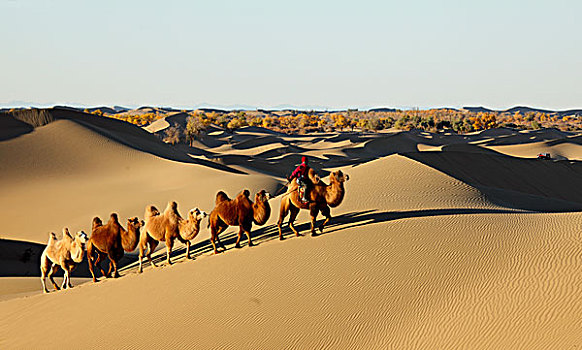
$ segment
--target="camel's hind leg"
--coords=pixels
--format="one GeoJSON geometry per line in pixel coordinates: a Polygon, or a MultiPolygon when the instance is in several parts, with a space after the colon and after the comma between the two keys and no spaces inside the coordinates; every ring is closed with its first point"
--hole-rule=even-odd
{"type": "Polygon", "coordinates": [[[214,254],[218,254],[219,251],[217,249],[216,243],[226,252],[226,248],[220,240],[219,237],[220,233],[221,233],[226,230],[228,226],[224,225],[217,225],[219,226],[215,226],[211,227],[211,238],[210,240],[212,244],[214,250],[214,254]]]}
{"type": "Polygon", "coordinates": [[[174,241],[172,238],[166,237],[166,241],[165,241],[167,253],[167,263],[168,265],[172,265],[171,259],[170,257],[173,247],[174,241]]]}
{"type": "Polygon", "coordinates": [[[90,240],[87,246],[87,259],[89,267],[90,272],[92,276],[93,282],[97,282],[94,271],[94,264],[97,265],[99,261],[99,254],[97,254],[97,258],[96,259],[93,255],[94,251],[93,250],[93,245],[90,240]]]}
{"type": "Polygon", "coordinates": [[[58,286],[54,280],[53,275],[55,274],[59,267],[59,265],[53,263],[50,270],[48,274],[48,277],[51,282],[56,290],[60,290],[60,287],[58,286]]]}
{"type": "Polygon", "coordinates": [[[240,248],[240,241],[242,237],[242,235],[244,231],[242,224],[239,228],[239,231],[237,235],[237,239],[235,244],[235,248],[240,248]]]}
{"type": "Polygon", "coordinates": [[[300,209],[294,206],[291,206],[289,209],[290,211],[289,226],[294,233],[295,233],[296,237],[302,236],[295,227],[294,225],[294,221],[295,221],[300,211],[300,209]]]}
{"type": "Polygon", "coordinates": [[[40,268],[41,266],[41,281],[44,293],[49,293],[48,289],[46,287],[46,280],[47,274],[51,267],[52,263],[47,257],[43,255],[41,259],[41,263],[40,268]]]}
{"type": "Polygon", "coordinates": [[[139,273],[143,273],[143,258],[145,254],[153,267],[157,267],[151,258],[151,254],[155,248],[157,246],[158,242],[150,237],[145,231],[142,237],[140,237],[139,250],[139,273]]]}
{"type": "Polygon", "coordinates": [[[157,266],[154,262],[151,256],[152,253],[157,246],[159,242],[155,240],[150,238],[148,242],[148,250],[146,255],[150,263],[153,267],[157,267],[157,266]]]}
{"type": "Polygon", "coordinates": [[[322,224],[319,227],[320,232],[323,233],[323,229],[326,224],[331,220],[330,207],[327,205],[326,205],[320,208],[321,213],[326,217],[326,218],[322,224]]]}
{"type": "Polygon", "coordinates": [[[311,226],[311,236],[316,236],[317,234],[315,230],[315,227],[316,219],[320,209],[317,205],[314,204],[310,206],[311,226]]]}

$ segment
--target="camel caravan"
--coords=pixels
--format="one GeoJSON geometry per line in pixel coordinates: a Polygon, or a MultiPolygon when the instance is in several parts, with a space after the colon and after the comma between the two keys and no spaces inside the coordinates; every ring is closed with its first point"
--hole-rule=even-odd
{"type": "MultiPolygon", "coordinates": [[[[235,247],[240,249],[240,241],[245,233],[249,247],[253,245],[251,231],[253,225],[264,226],[270,218],[271,208],[268,201],[273,198],[266,190],[261,190],[251,199],[251,191],[244,189],[232,200],[223,190],[216,193],[214,209],[208,214],[198,208],[191,209],[185,219],[179,214],[177,201],[170,201],[162,213],[153,205],[146,206],[143,220],[133,217],[127,219],[126,230],[120,223],[117,213],[112,213],[105,225],[99,217],[93,217],[90,238],[81,230],[73,237],[66,227],[60,240],[51,231],[48,243],[42,254],[40,263],[42,288],[45,293],[49,292],[46,286],[47,276],[56,290],[72,287],[70,280],[71,273],[86,255],[93,282],[97,282],[95,270],[99,271],[104,278],[120,277],[118,270],[120,261],[126,252],[131,252],[139,247],[139,273],[143,272],[143,257],[147,257],[152,267],[157,267],[151,255],[160,242],[164,242],[166,246],[166,264],[171,265],[171,254],[176,239],[186,245],[186,259],[190,259],[191,242],[199,235],[202,220],[207,216],[213,253],[217,254],[227,250],[218,236],[230,226],[239,226],[235,247]],[[53,278],[59,267],[64,270],[64,279],[60,288],[53,278]],[[109,265],[106,273],[101,264],[107,257],[109,265]]],[[[328,185],[307,165],[307,159],[303,157],[302,162],[288,179],[287,190],[282,196],[277,224],[279,239],[283,241],[282,223],[289,213],[289,227],[296,236],[302,236],[293,224],[301,210],[309,210],[311,220],[311,235],[316,236],[316,219],[320,212],[326,219],[317,228],[322,233],[325,225],[331,220],[330,208],[336,207],[343,201],[345,194],[344,184],[350,177],[341,171],[331,172],[328,185]]]]}

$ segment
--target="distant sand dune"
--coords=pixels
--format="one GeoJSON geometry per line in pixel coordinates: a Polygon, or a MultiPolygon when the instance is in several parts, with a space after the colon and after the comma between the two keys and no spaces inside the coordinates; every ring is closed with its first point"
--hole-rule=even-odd
{"type": "MultiPolygon", "coordinates": [[[[379,133],[326,133],[298,136],[277,134],[262,128],[244,128],[231,134],[215,127],[192,147],[166,145],[156,135],[124,122],[58,109],[44,115],[0,116],[0,185],[3,191],[0,206],[0,327],[0,348],[200,348],[485,349],[573,349],[580,346],[582,325],[580,231],[582,224],[582,174],[579,136],[548,130],[527,132],[505,129],[469,134],[386,131],[379,133]],[[218,189],[232,197],[246,187],[253,193],[263,188],[274,194],[303,155],[308,155],[312,165],[323,176],[338,168],[350,175],[343,204],[331,210],[333,218],[321,236],[295,238],[285,223],[285,241],[279,241],[276,224],[281,195],[270,201],[274,212],[266,225],[253,230],[254,247],[233,248],[237,230],[231,227],[223,234],[227,252],[213,256],[205,220],[192,248],[194,260],[186,261],[181,243],[174,249],[175,265],[164,266],[165,248],[154,253],[154,260],[163,265],[154,270],[147,263],[143,274],[138,274],[134,254],[129,254],[118,279],[103,279],[95,284],[86,281],[86,261],[73,274],[74,289],[42,295],[38,272],[38,257],[50,231],[61,233],[64,226],[89,233],[92,218],[117,212],[124,227],[129,216],[143,216],[146,204],[164,208],[168,200],[176,200],[183,217],[194,206],[210,212],[218,189]],[[545,150],[570,160],[537,160],[532,157],[545,150]],[[44,342],[47,333],[59,342],[44,342]]],[[[297,226],[303,234],[309,231],[309,213],[301,211],[297,226]]]]}

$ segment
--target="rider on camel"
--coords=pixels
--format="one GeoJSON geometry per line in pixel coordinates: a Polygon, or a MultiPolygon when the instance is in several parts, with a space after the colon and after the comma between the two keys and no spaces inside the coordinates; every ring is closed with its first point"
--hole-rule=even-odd
{"type": "Polygon", "coordinates": [[[299,192],[301,199],[304,203],[309,202],[309,198],[306,198],[308,181],[308,173],[310,169],[308,165],[308,160],[304,155],[301,159],[301,162],[293,172],[287,179],[290,183],[294,178],[299,186],[299,192]]]}

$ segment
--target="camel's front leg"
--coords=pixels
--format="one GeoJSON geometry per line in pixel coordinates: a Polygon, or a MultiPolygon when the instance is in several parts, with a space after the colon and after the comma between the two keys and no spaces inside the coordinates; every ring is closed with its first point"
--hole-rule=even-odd
{"type": "Polygon", "coordinates": [[[186,241],[186,258],[189,259],[190,259],[190,241],[186,241]]]}
{"type": "Polygon", "coordinates": [[[282,240],[284,240],[284,238],[282,234],[282,225],[284,220],[288,213],[288,209],[286,207],[284,202],[281,203],[279,218],[277,223],[279,235],[279,239],[282,240]]]}
{"type": "Polygon", "coordinates": [[[326,205],[321,208],[320,208],[322,215],[323,215],[327,218],[324,221],[319,227],[320,232],[323,233],[323,229],[326,224],[331,220],[330,207],[327,205],[326,205]]]}

